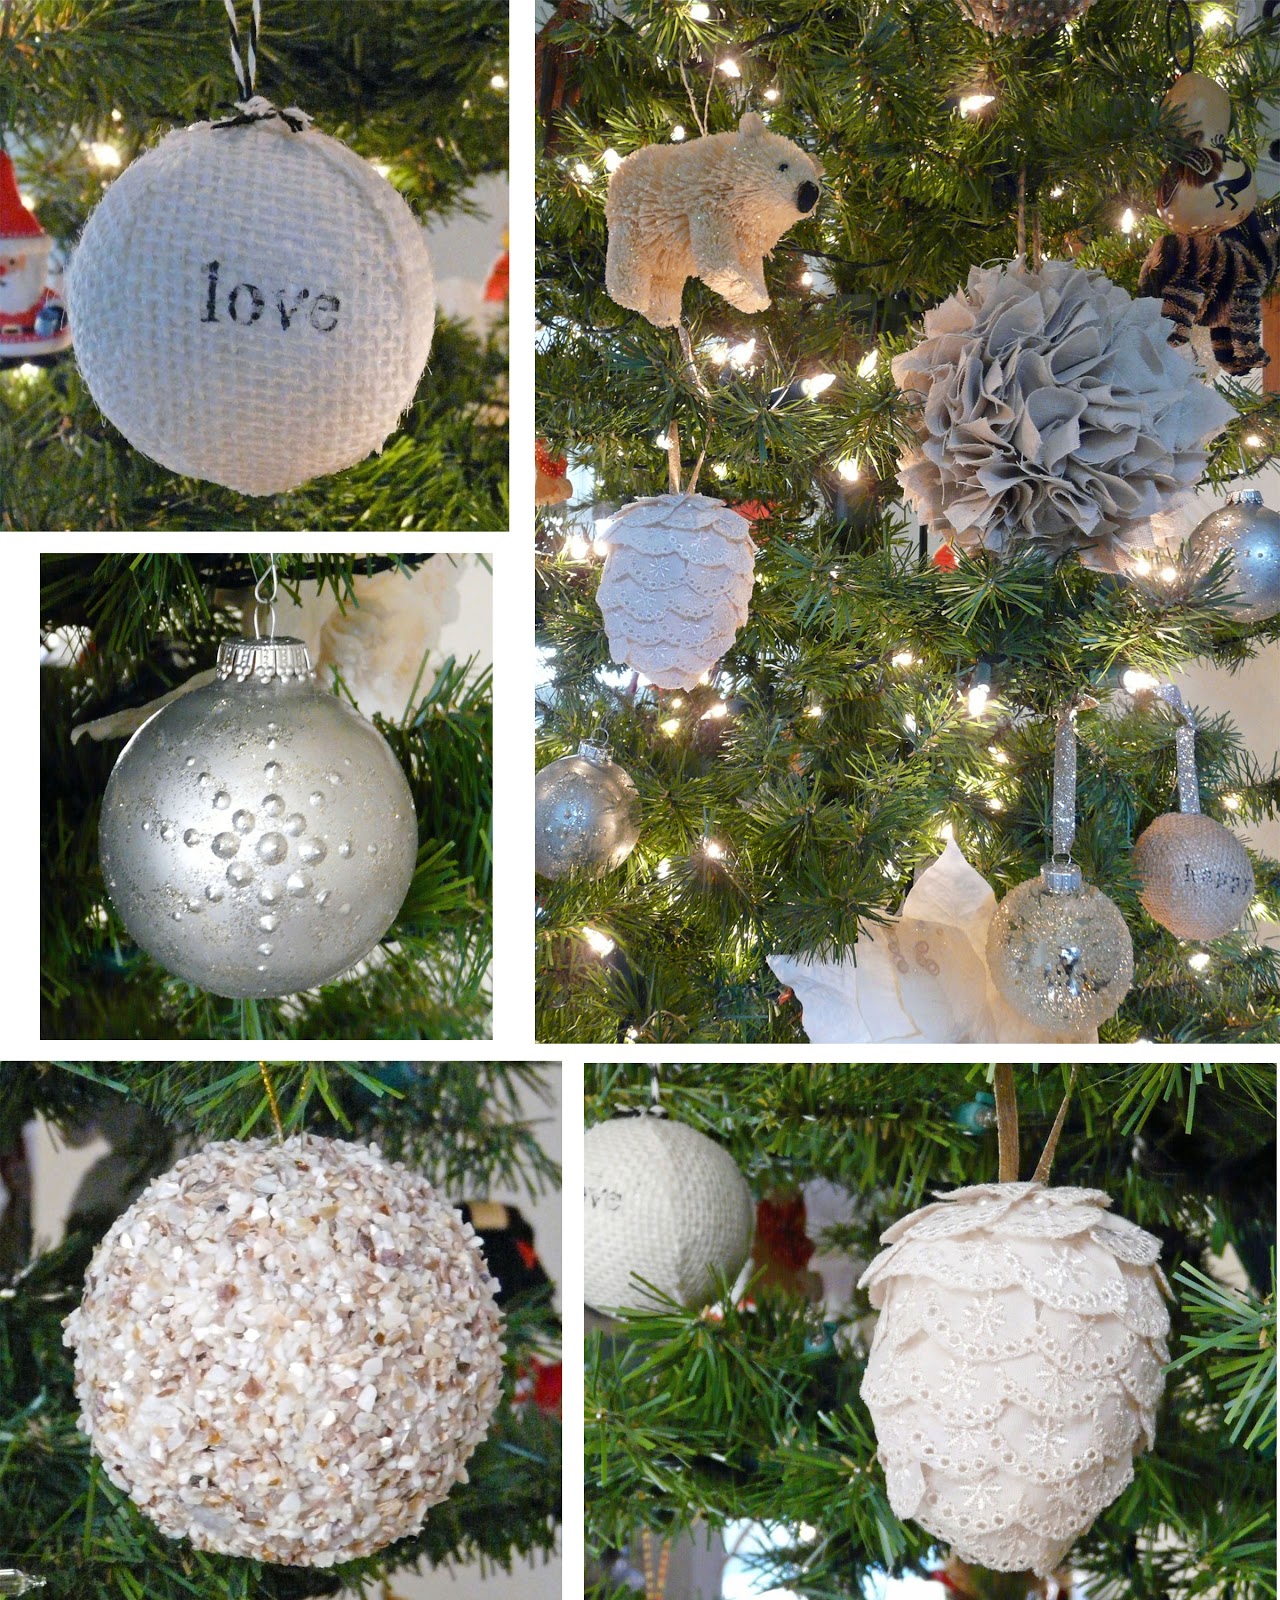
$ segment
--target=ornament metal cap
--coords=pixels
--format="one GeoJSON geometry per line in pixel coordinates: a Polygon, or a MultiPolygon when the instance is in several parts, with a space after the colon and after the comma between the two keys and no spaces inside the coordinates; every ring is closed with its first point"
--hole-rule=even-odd
{"type": "Polygon", "coordinates": [[[1257,507],[1264,505],[1263,494],[1258,489],[1248,489],[1237,492],[1232,498],[1232,503],[1257,507]]]}
{"type": "Polygon", "coordinates": [[[1083,887],[1083,875],[1080,866],[1069,859],[1061,861],[1056,858],[1043,864],[1040,870],[1041,880],[1046,890],[1053,894],[1077,894],[1083,887]]]}
{"type": "Polygon", "coordinates": [[[597,766],[604,766],[610,763],[612,758],[612,749],[605,728],[602,726],[597,728],[589,738],[580,742],[577,754],[597,766]]]}
{"type": "Polygon", "coordinates": [[[219,646],[216,672],[220,680],[235,680],[242,683],[251,678],[261,683],[277,680],[282,682],[305,681],[315,677],[305,642],[291,637],[257,637],[223,640],[219,646]]]}

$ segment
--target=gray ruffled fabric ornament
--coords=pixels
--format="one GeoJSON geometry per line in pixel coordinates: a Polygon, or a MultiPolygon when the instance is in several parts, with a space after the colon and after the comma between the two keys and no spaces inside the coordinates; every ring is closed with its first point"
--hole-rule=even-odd
{"type": "Polygon", "coordinates": [[[925,315],[923,341],[892,361],[893,378],[917,404],[912,420],[921,442],[900,464],[899,481],[922,522],[968,549],[986,548],[1003,555],[1015,544],[1040,546],[1055,558],[1076,550],[1087,564],[1107,570],[1124,569],[1126,554],[1153,548],[1159,541],[1149,519],[1165,512],[1198,481],[1205,463],[1207,442],[1236,414],[1183,353],[1166,343],[1170,327],[1155,299],[1134,299],[1099,271],[1048,260],[1036,272],[1018,260],[1004,266],[971,269],[967,285],[925,315]]]}

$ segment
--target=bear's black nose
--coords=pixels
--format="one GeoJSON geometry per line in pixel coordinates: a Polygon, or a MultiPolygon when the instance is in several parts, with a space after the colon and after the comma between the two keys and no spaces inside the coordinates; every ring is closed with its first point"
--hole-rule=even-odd
{"type": "Polygon", "coordinates": [[[816,205],[820,195],[819,185],[811,181],[805,181],[798,189],[796,197],[797,208],[804,213],[811,212],[816,205]]]}

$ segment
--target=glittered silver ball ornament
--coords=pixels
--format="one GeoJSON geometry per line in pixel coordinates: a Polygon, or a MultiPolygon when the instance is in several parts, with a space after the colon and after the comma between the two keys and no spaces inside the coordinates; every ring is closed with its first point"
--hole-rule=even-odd
{"type": "Polygon", "coordinates": [[[1280,613],[1280,515],[1264,506],[1260,492],[1249,489],[1238,494],[1232,502],[1208,515],[1190,535],[1189,547],[1203,571],[1225,552],[1231,556],[1228,587],[1237,597],[1231,604],[1235,617],[1248,622],[1264,621],[1280,613]]]}
{"type": "Polygon", "coordinates": [[[101,863],[111,901],[134,940],[169,972],[217,995],[268,998],[307,989],[336,978],[369,953],[395,919],[413,876],[417,844],[416,814],[405,775],[385,739],[370,722],[316,682],[305,646],[296,639],[227,640],[220,646],[216,681],[171,700],[138,729],[121,754],[107,783],[99,823],[101,863]]]}
{"type": "Polygon", "coordinates": [[[1140,900],[1151,917],[1179,938],[1205,941],[1222,937],[1237,929],[1254,894],[1255,878],[1246,848],[1221,822],[1200,812],[1172,812],[1157,816],[1138,838],[1133,853],[1133,868],[1140,884],[1140,900]]]}
{"type": "Polygon", "coordinates": [[[394,187],[365,160],[290,108],[290,121],[261,101],[250,101],[237,125],[202,123],[174,131],[120,173],[90,216],[68,268],[68,299],[78,363],[95,403],[136,449],[174,472],[252,495],[277,494],[349,466],[381,448],[413,400],[431,348],[435,313],[433,272],[422,226],[394,187]]]}
{"type": "Polygon", "coordinates": [[[636,844],[639,833],[639,796],[632,778],[611,757],[610,746],[600,733],[579,745],[578,754],[559,758],[538,771],[535,781],[535,869],[539,875],[556,880],[575,872],[597,878],[621,865],[636,844]]]}
{"type": "Polygon", "coordinates": [[[584,1197],[585,1297],[588,1304],[601,1311],[654,1303],[643,1283],[692,1310],[707,1305],[720,1278],[735,1279],[748,1258],[754,1223],[754,1203],[746,1181],[730,1154],[702,1132],[662,1116],[648,1114],[599,1122],[586,1131],[584,1150],[584,1197]]]}
{"type": "Polygon", "coordinates": [[[959,0],[961,9],[982,29],[991,34],[1027,37],[1042,34],[1082,15],[1094,0],[959,0]]]}
{"type": "Polygon", "coordinates": [[[1127,993],[1133,977],[1133,946],[1128,927],[1115,904],[1095,886],[1085,884],[1078,865],[1044,865],[1039,877],[1018,885],[999,903],[988,930],[987,957],[992,980],[1004,999],[1028,1020],[1043,1028],[1081,1030],[1093,1027],[1115,1014],[1127,993]]]}
{"type": "Polygon", "coordinates": [[[417,1174],[359,1143],[299,1136],[283,1142],[213,1142],[153,1181],[106,1233],[89,1264],[81,1304],[65,1321],[64,1342],[73,1349],[80,1419],[107,1476],[168,1536],[215,1553],[321,1568],[371,1553],[418,1530],[428,1511],[465,1478],[465,1464],[486,1433],[500,1394],[503,1345],[494,1289],[473,1229],[417,1174]]]}

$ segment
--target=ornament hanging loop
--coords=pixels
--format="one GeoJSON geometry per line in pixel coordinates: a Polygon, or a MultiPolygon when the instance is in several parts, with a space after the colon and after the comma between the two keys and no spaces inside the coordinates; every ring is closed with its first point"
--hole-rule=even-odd
{"type": "Polygon", "coordinates": [[[1185,814],[1195,814],[1201,811],[1198,775],[1196,766],[1195,741],[1197,726],[1192,710],[1184,701],[1179,689],[1172,684],[1158,686],[1151,692],[1169,706],[1177,718],[1175,735],[1177,785],[1180,810],[1185,814]]]}
{"type": "Polygon", "coordinates": [[[1180,74],[1191,72],[1194,68],[1196,53],[1195,28],[1187,0],[1170,0],[1166,7],[1165,22],[1166,43],[1176,71],[1180,74]],[[1183,26],[1183,40],[1181,46],[1176,42],[1174,33],[1175,17],[1179,13],[1183,26]],[[1184,52],[1186,56],[1185,66],[1181,58],[1184,52]]]}
{"type": "Polygon", "coordinates": [[[1076,718],[1080,711],[1095,708],[1099,702],[1091,695],[1081,692],[1060,714],[1056,732],[1052,803],[1052,829],[1053,857],[1055,864],[1070,865],[1076,825],[1077,747],[1075,728],[1076,718]]]}
{"type": "Polygon", "coordinates": [[[681,470],[679,424],[674,419],[667,430],[668,450],[669,492],[673,495],[679,495],[681,491],[681,470]]]}
{"type": "Polygon", "coordinates": [[[261,0],[252,0],[248,32],[243,44],[236,13],[236,0],[223,0],[229,24],[229,50],[237,87],[236,114],[212,125],[218,130],[279,118],[292,132],[302,132],[312,120],[295,106],[280,109],[256,92],[257,51],[261,22],[261,0]]]}
{"type": "Polygon", "coordinates": [[[1017,1104],[1012,1065],[995,1065],[994,1070],[994,1092],[996,1103],[998,1143],[998,1182],[1003,1183],[1016,1183],[1018,1178],[1019,1142],[1017,1104]]]}
{"type": "Polygon", "coordinates": [[[1067,1087],[1044,1149],[1033,1175],[1033,1181],[1039,1183],[1047,1183],[1077,1076],[1078,1066],[1073,1064],[1070,1071],[1067,1087]]]}
{"type": "Polygon", "coordinates": [[[661,1101],[661,1092],[659,1076],[659,1070],[656,1064],[651,1064],[649,1069],[650,1073],[650,1103],[647,1109],[647,1114],[656,1117],[666,1117],[666,1111],[661,1101]]]}
{"type": "Polygon", "coordinates": [[[270,557],[267,570],[258,580],[254,589],[254,633],[257,638],[267,637],[274,640],[276,633],[276,617],[275,602],[278,592],[278,569],[274,552],[270,557]],[[261,613],[265,610],[267,614],[268,632],[264,635],[260,619],[261,613]]]}

